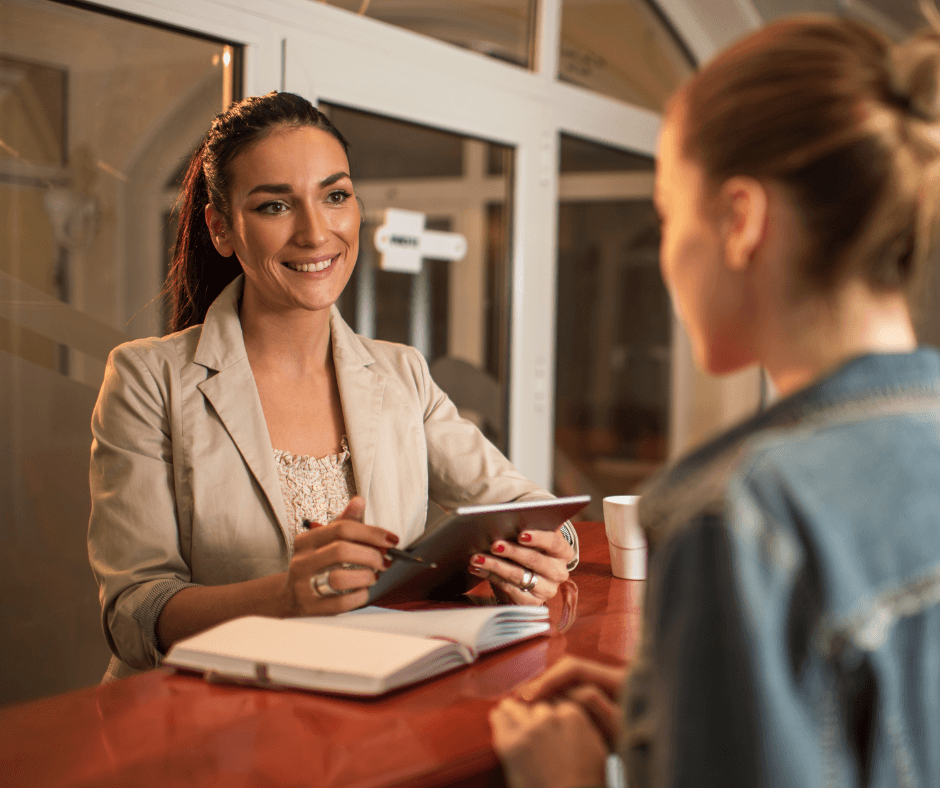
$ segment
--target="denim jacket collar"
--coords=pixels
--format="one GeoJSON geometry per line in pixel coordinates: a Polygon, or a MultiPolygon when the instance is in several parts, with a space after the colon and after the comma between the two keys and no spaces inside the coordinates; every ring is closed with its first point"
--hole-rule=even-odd
{"type": "Polygon", "coordinates": [[[923,400],[940,403],[940,353],[932,347],[921,346],[911,353],[872,353],[853,358],[808,386],[780,400],[687,455],[649,481],[642,492],[639,517],[653,547],[667,512],[669,520],[682,519],[687,506],[680,504],[679,498],[689,497],[688,506],[700,506],[708,494],[709,485],[703,475],[721,485],[725,475],[715,470],[734,464],[740,453],[755,434],[782,428],[788,428],[817,419],[836,419],[857,409],[870,413],[872,409],[923,400]]]}

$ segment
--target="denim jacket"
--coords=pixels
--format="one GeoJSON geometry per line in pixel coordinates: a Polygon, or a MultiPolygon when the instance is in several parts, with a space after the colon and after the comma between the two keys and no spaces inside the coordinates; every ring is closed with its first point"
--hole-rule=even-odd
{"type": "Polygon", "coordinates": [[[630,786],[793,786],[870,786],[898,788],[940,786],[940,353],[922,347],[911,354],[869,355],[854,359],[824,379],[783,400],[679,462],[650,485],[641,500],[640,517],[651,547],[643,640],[624,692],[625,723],[621,749],[630,786]]]}

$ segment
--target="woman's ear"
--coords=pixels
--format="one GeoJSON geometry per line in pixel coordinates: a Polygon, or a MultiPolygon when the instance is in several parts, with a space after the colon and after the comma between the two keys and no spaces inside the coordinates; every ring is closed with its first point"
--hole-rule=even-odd
{"type": "Polygon", "coordinates": [[[765,235],[768,207],[768,194],[764,185],[754,178],[736,176],[728,180],[722,188],[725,204],[729,207],[728,222],[726,226],[725,251],[728,265],[733,271],[742,272],[748,268],[765,235]]]}
{"type": "Polygon", "coordinates": [[[228,237],[228,225],[224,216],[211,203],[206,205],[205,214],[205,218],[211,239],[213,244],[222,257],[229,257],[234,253],[234,249],[228,237]]]}

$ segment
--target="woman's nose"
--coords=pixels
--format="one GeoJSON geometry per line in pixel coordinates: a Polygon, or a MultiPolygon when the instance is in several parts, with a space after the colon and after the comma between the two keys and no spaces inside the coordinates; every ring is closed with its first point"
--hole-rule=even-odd
{"type": "Polygon", "coordinates": [[[298,245],[315,247],[325,242],[329,234],[329,224],[327,219],[316,206],[308,206],[301,210],[297,211],[297,223],[295,229],[295,241],[298,245]]]}

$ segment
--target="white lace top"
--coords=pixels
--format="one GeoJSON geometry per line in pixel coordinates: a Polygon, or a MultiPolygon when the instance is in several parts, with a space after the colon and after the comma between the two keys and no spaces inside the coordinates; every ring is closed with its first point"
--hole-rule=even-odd
{"type": "Polygon", "coordinates": [[[295,533],[304,532],[303,521],[308,520],[315,523],[327,524],[340,515],[356,492],[356,487],[346,436],[342,440],[342,452],[321,458],[293,455],[286,451],[274,450],[281,490],[291,527],[295,533]]]}

